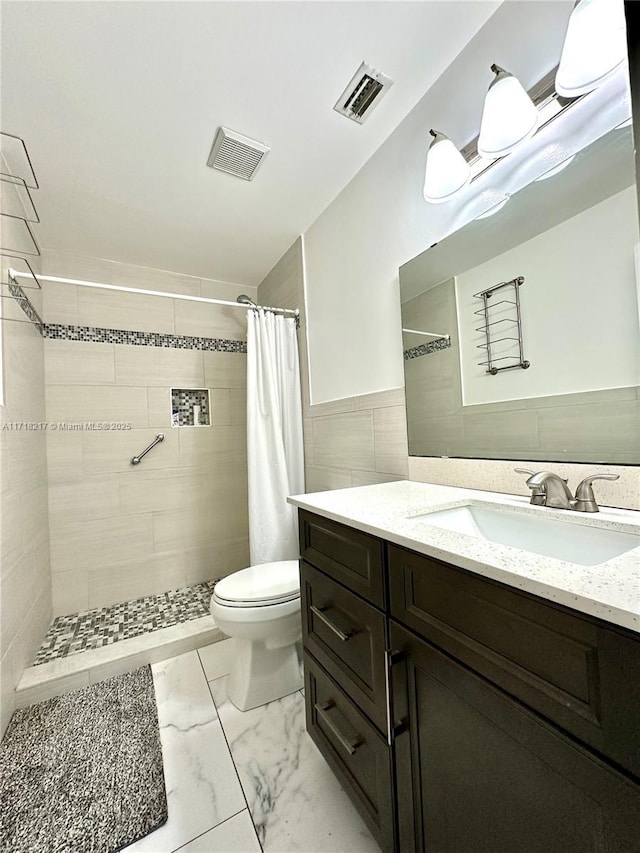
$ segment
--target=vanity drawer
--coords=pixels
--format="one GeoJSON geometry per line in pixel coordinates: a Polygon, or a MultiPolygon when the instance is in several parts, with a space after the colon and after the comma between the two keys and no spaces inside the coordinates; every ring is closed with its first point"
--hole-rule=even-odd
{"type": "Polygon", "coordinates": [[[322,665],[354,701],[381,730],[386,730],[385,642],[385,618],[383,614],[302,560],[300,565],[303,639],[304,646],[322,665]]]}
{"type": "Polygon", "coordinates": [[[456,658],[640,778],[640,719],[636,713],[640,703],[640,640],[623,631],[612,630],[598,621],[458,568],[390,544],[389,548],[391,616],[456,658]]]}
{"type": "Polygon", "coordinates": [[[393,787],[390,751],[386,742],[344,693],[329,677],[311,656],[305,651],[305,697],[307,730],[348,793],[383,850],[393,850],[393,830],[392,807],[393,787]]]}
{"type": "Polygon", "coordinates": [[[383,569],[384,565],[384,543],[375,537],[325,518],[299,510],[300,552],[302,559],[315,566],[364,598],[382,608],[385,602],[383,569]]]}

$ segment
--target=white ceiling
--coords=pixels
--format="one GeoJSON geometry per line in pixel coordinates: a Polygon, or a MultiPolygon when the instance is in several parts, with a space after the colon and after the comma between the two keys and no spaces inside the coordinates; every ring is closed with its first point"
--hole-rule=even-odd
{"type": "Polygon", "coordinates": [[[35,195],[42,223],[35,228],[41,247],[249,284],[257,285],[298,235],[304,232],[374,152],[498,6],[499,1],[483,2],[218,2],[127,2],[3,2],[2,7],[2,129],[25,138],[42,188],[35,195]],[[222,124],[273,146],[253,183],[205,167],[215,131],[222,124]],[[341,116],[331,108],[363,59],[396,81],[363,127],[341,116]]]}

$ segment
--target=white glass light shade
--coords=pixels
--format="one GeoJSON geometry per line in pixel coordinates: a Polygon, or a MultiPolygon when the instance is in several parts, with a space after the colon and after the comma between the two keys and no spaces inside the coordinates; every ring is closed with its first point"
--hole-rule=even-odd
{"type": "Polygon", "coordinates": [[[448,137],[443,134],[432,130],[433,139],[428,150],[425,170],[424,199],[432,203],[439,203],[447,201],[469,182],[470,176],[469,164],[448,137]]]}
{"type": "Polygon", "coordinates": [[[478,143],[478,151],[482,157],[495,159],[511,152],[521,143],[533,135],[539,125],[539,113],[533,102],[517,78],[495,65],[491,68],[497,74],[488,91],[485,100],[478,143]]]}
{"type": "Polygon", "coordinates": [[[557,93],[564,97],[577,97],[595,89],[608,79],[626,59],[627,50],[623,0],[580,0],[571,13],[555,83],[557,93]]]}

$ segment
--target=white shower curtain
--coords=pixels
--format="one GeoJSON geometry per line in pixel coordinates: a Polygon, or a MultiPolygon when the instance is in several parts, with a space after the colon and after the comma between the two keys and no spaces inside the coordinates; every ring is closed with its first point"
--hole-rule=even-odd
{"type": "Polygon", "coordinates": [[[247,424],[250,554],[252,565],[273,561],[298,558],[297,510],[286,502],[287,495],[304,493],[304,461],[299,363],[295,319],[260,310],[249,310],[248,318],[247,353],[248,357],[247,390],[247,424]]]}

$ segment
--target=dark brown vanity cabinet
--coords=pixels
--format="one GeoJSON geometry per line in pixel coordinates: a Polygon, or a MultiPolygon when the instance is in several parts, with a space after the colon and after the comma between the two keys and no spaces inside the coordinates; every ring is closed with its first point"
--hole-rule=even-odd
{"type": "Polygon", "coordinates": [[[307,723],[311,734],[385,850],[462,853],[640,853],[640,638],[635,634],[301,510],[301,568],[307,723]]]}
{"type": "Polygon", "coordinates": [[[534,713],[446,654],[392,622],[390,639],[404,657],[393,673],[394,714],[407,722],[407,730],[396,737],[395,747],[400,833],[398,850],[449,853],[585,853],[640,851],[640,791],[620,774],[534,713]]]}
{"type": "Polygon", "coordinates": [[[385,543],[377,538],[300,510],[301,561],[300,565],[305,677],[305,695],[307,726],[309,733],[350,795],[382,849],[388,851],[396,850],[394,806],[393,757],[387,735],[389,688],[386,658],[388,621],[386,611],[385,570],[385,543]]]}

